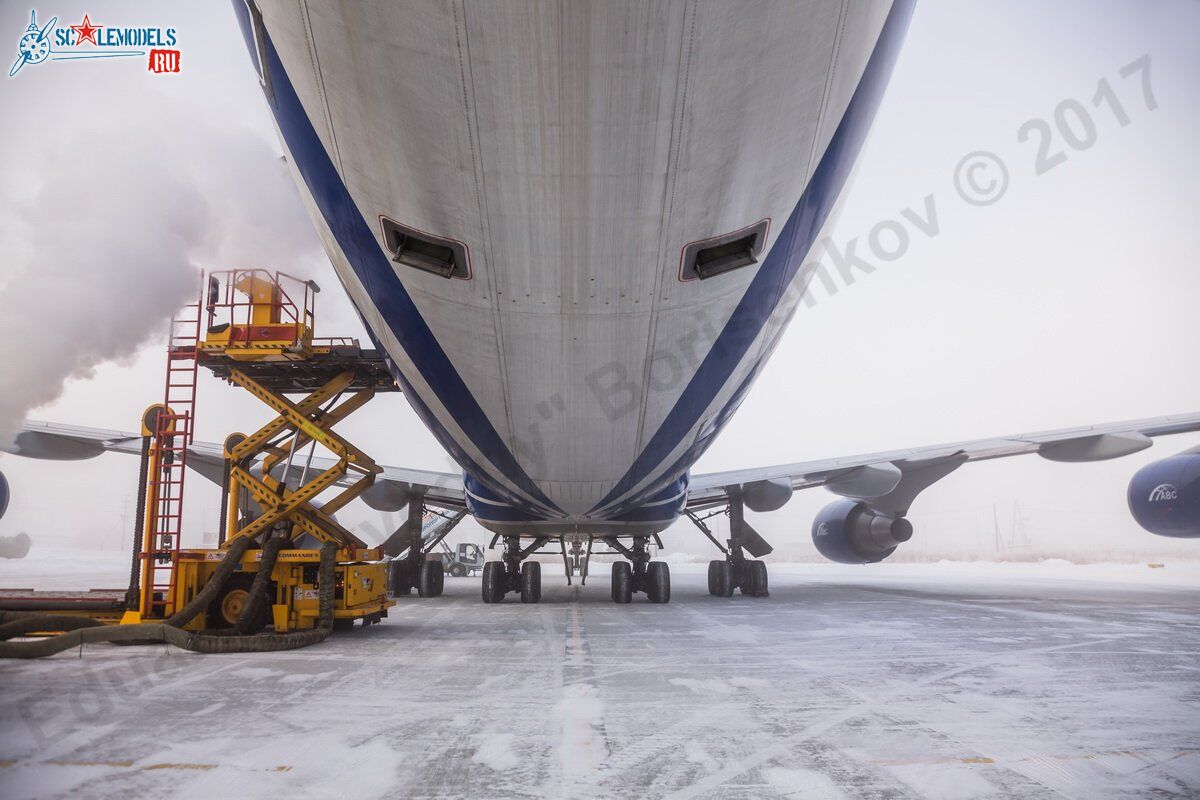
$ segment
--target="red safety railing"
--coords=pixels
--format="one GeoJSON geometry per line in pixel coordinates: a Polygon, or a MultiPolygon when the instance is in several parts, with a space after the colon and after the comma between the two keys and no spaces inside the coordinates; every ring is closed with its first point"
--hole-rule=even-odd
{"type": "Polygon", "coordinates": [[[144,544],[142,555],[144,561],[142,610],[152,616],[163,616],[171,590],[179,557],[183,517],[183,505],[188,449],[193,440],[198,372],[197,350],[200,339],[203,297],[198,297],[196,302],[187,305],[171,319],[168,336],[167,361],[163,407],[156,417],[153,433],[153,454],[157,468],[150,474],[147,494],[150,537],[144,544]]]}
{"type": "Polygon", "coordinates": [[[294,329],[301,328],[310,336],[315,324],[315,296],[320,291],[316,284],[281,272],[258,269],[217,271],[210,275],[206,286],[207,324],[210,329],[223,323],[231,326],[229,343],[233,345],[254,340],[254,326],[290,326],[294,329]],[[266,321],[255,317],[261,314],[264,308],[269,309],[266,321]]]}

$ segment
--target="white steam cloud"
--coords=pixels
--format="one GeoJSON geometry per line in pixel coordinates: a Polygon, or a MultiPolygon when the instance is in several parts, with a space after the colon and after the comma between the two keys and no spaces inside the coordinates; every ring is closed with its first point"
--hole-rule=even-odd
{"type": "Polygon", "coordinates": [[[36,172],[37,188],[6,185],[6,230],[0,232],[0,439],[0,449],[9,443],[29,411],[57,399],[67,379],[86,377],[102,362],[130,358],[143,342],[165,339],[167,319],[199,293],[199,270],[257,266],[287,270],[297,258],[313,255],[316,241],[276,146],[248,130],[218,126],[168,102],[156,109],[154,126],[131,123],[98,131],[76,128],[26,155],[45,166],[36,172]]]}

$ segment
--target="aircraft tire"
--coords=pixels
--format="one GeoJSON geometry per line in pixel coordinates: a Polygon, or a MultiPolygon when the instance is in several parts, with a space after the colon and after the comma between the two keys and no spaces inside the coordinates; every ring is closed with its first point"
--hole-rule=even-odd
{"type": "Polygon", "coordinates": [[[422,563],[419,568],[417,589],[420,597],[435,597],[441,595],[444,585],[444,569],[441,561],[431,560],[422,563]]]}
{"type": "Polygon", "coordinates": [[[535,561],[527,561],[522,565],[521,576],[521,603],[536,603],[540,601],[541,593],[540,563],[535,561]]]}
{"type": "Polygon", "coordinates": [[[648,565],[647,574],[647,595],[651,602],[660,604],[669,603],[671,590],[669,565],[663,561],[653,561],[648,565]]]}
{"type": "Polygon", "coordinates": [[[739,588],[741,594],[752,597],[757,595],[756,583],[758,579],[758,575],[754,567],[756,561],[750,560],[746,560],[743,566],[743,580],[739,588]]]}
{"type": "Polygon", "coordinates": [[[493,561],[484,564],[482,575],[482,598],[484,603],[491,604],[502,602],[505,592],[506,573],[503,562],[493,561]]]}
{"type": "Polygon", "coordinates": [[[746,567],[748,582],[750,585],[750,590],[746,593],[753,597],[765,597],[769,596],[768,585],[768,571],[765,562],[758,560],[747,561],[746,567]]]}
{"type": "Polygon", "coordinates": [[[625,561],[618,561],[613,563],[611,596],[613,601],[619,604],[629,604],[632,599],[632,588],[633,578],[631,565],[625,561]]]}
{"type": "Polygon", "coordinates": [[[729,598],[733,596],[734,586],[732,565],[726,560],[715,560],[710,562],[709,569],[709,580],[710,592],[713,596],[729,598]]]}

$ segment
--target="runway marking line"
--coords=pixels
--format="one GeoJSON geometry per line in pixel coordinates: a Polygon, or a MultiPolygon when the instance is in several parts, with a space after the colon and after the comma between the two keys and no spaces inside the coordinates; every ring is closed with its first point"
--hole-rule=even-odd
{"type": "MultiPolygon", "coordinates": [[[[926,759],[872,759],[865,762],[873,765],[884,766],[942,765],[959,763],[970,764],[989,764],[1000,763],[997,759],[981,756],[969,756],[926,759]]],[[[1048,755],[1005,760],[1005,763],[1016,763],[1036,760],[1041,761],[1045,760],[1062,762],[1095,760],[1117,756],[1124,756],[1142,759],[1152,757],[1153,753],[1138,751],[1113,751],[1100,753],[1064,755],[1048,755]]],[[[1175,752],[1168,758],[1172,759],[1200,753],[1198,749],[1182,749],[1175,752]]]]}
{"type": "MultiPolygon", "coordinates": [[[[51,759],[40,762],[41,765],[76,767],[134,768],[139,771],[175,770],[188,771],[209,771],[217,768],[221,765],[208,763],[171,763],[167,762],[136,766],[136,760],[89,760],[51,759]]],[[[277,766],[253,771],[284,772],[290,772],[294,768],[290,765],[277,765],[277,766]]],[[[19,760],[0,760],[0,768],[10,768],[18,765],[19,760]]]]}

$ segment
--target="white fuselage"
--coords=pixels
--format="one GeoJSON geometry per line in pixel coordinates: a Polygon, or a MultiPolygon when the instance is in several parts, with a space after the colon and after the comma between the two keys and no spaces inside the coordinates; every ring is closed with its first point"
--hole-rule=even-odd
{"type": "Polygon", "coordinates": [[[297,179],[338,274],[417,412],[464,468],[476,518],[493,529],[511,532],[663,528],[679,512],[689,468],[734,410],[800,299],[807,277],[801,263],[833,212],[875,108],[909,10],[906,2],[710,2],[622,0],[558,3],[457,1],[386,4],[257,0],[262,19],[236,2],[297,179]],[[681,257],[688,244],[765,222],[765,244],[757,263],[703,280],[681,280],[681,257]],[[462,244],[469,258],[469,279],[447,278],[394,262],[380,218],[462,244]]]}

